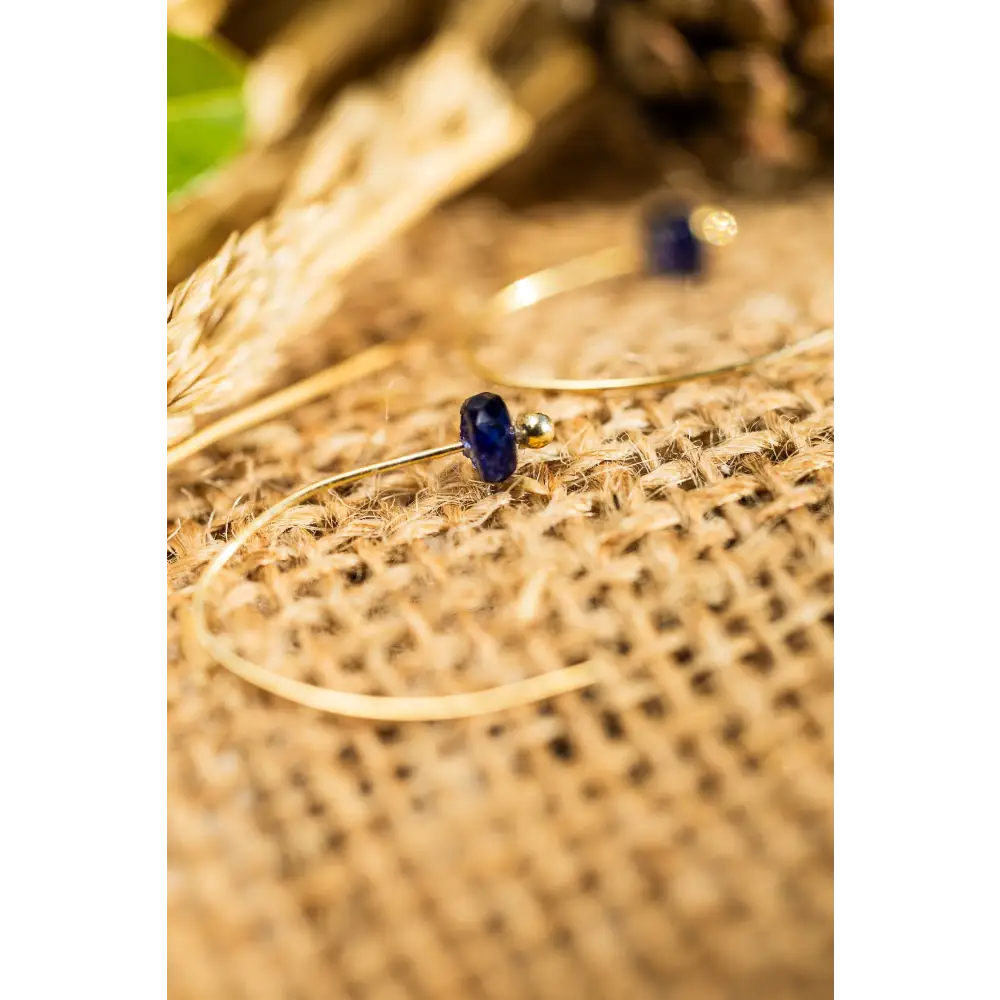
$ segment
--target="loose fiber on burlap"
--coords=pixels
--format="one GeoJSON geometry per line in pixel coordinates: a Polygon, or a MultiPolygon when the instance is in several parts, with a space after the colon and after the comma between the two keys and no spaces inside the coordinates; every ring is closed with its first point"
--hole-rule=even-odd
{"type": "MultiPolygon", "coordinates": [[[[187,614],[193,582],[230,532],[283,493],[323,474],[455,440],[460,400],[483,387],[463,367],[442,329],[436,345],[414,344],[400,366],[222,445],[170,474],[169,971],[172,997],[334,1000],[576,998],[738,1000],[832,996],[832,359],[829,350],[785,360],[765,370],[669,390],[596,397],[506,394],[513,408],[542,408],[557,421],[557,441],[539,453],[523,452],[518,476],[502,487],[482,485],[461,455],[383,477],[296,508],[232,561],[212,599],[216,623],[243,653],[290,676],[355,692],[433,694],[489,686],[601,655],[611,673],[592,689],[503,715],[437,724],[379,725],[318,714],[267,696],[207,662],[190,636],[187,614]]],[[[630,279],[547,303],[494,330],[491,359],[537,372],[613,375],[720,363],[806,335],[831,323],[832,197],[821,191],[777,207],[736,207],[742,234],[699,289],[630,279]]],[[[628,233],[626,212],[614,207],[561,208],[519,219],[472,202],[440,213],[352,275],[339,316],[301,349],[300,362],[318,367],[347,327],[373,339],[407,337],[416,315],[459,286],[481,291],[628,233]]]]}

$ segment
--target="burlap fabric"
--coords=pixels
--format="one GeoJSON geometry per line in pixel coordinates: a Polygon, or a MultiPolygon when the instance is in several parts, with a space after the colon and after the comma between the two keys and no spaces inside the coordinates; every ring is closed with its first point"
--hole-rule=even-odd
{"type": "MultiPolygon", "coordinates": [[[[785,361],[764,371],[662,391],[591,397],[505,393],[513,408],[543,408],[557,421],[558,441],[540,453],[523,453],[518,477],[501,488],[481,484],[461,456],[400,472],[295,509],[237,558],[215,595],[216,622],[245,654],[298,678],[358,692],[427,694],[485,687],[601,654],[614,670],[593,689],[499,716],[437,724],[379,725],[322,715],[265,695],[207,662],[189,636],[187,614],[192,583],[231,530],[287,490],[330,472],[454,440],[460,400],[483,387],[464,368],[441,323],[433,345],[415,343],[402,365],[220,447],[171,473],[169,505],[169,990],[174,998],[457,998],[727,999],[832,996],[832,360],[828,351],[785,361]]],[[[812,332],[832,321],[832,199],[822,191],[779,206],[737,206],[743,233],[701,289],[627,280],[548,303],[495,331],[495,359],[550,373],[620,374],[723,362],[812,332]]],[[[440,213],[354,274],[343,311],[299,352],[303,370],[335,357],[340,343],[411,336],[416,318],[457,287],[480,291],[629,233],[628,210],[619,206],[565,207],[515,218],[475,201],[440,213]]]]}

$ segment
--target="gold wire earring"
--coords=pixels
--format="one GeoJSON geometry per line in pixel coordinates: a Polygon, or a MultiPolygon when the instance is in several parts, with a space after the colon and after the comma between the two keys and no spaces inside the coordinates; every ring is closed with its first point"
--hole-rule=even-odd
{"type": "Polygon", "coordinates": [[[291,508],[321,492],[360,481],[369,476],[462,452],[470,459],[481,477],[488,482],[503,482],[516,471],[518,445],[536,449],[549,444],[555,435],[551,419],[543,413],[526,413],[513,423],[504,400],[495,394],[485,392],[466,399],[460,410],[460,441],[330,476],[296,490],[269,508],[236,534],[211,562],[195,587],[192,602],[193,629],[198,641],[215,660],[236,675],[262,689],[299,704],[337,715],[381,721],[430,721],[475,716],[529,704],[588,686],[597,679],[595,663],[587,662],[493,688],[468,693],[418,697],[372,696],[339,691],[280,676],[241,656],[209,629],[207,610],[208,589],[234,555],[255,534],[291,508]]]}
{"type": "Polygon", "coordinates": [[[516,376],[480,361],[477,350],[479,336],[504,317],[529,308],[556,296],[616,278],[642,273],[654,276],[687,278],[701,274],[705,244],[722,248],[736,238],[737,222],[726,209],[705,205],[689,213],[670,205],[654,205],[645,217],[642,248],[631,243],[612,246],[527,275],[503,287],[481,308],[460,310],[468,321],[461,347],[468,366],[486,381],[512,388],[545,391],[590,393],[629,389],[666,388],[697,380],[706,380],[754,368],[831,343],[833,329],[825,329],[778,349],[716,367],[686,372],[628,377],[576,379],[516,376]]]}

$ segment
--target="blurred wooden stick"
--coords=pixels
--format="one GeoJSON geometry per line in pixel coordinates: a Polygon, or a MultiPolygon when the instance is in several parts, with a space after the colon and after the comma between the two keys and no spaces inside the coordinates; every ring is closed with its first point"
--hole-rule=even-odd
{"type": "Polygon", "coordinates": [[[337,77],[346,78],[358,64],[389,52],[427,20],[425,0],[339,0],[305,8],[297,13],[251,66],[247,78],[246,91],[254,141],[263,144],[273,143],[284,138],[294,130],[315,97],[337,77]]]}
{"type": "Polygon", "coordinates": [[[167,29],[179,34],[195,36],[205,36],[211,33],[219,23],[230,4],[230,0],[167,0],[167,29]]]}

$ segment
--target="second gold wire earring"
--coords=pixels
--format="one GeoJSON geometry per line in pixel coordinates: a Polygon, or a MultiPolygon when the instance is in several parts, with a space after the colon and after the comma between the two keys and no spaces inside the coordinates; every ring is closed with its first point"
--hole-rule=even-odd
{"type": "Polygon", "coordinates": [[[512,388],[541,391],[589,393],[631,389],[664,388],[744,371],[831,343],[833,329],[824,329],[775,350],[718,366],[692,371],[605,378],[523,377],[487,364],[480,359],[480,344],[503,318],[557,296],[617,278],[644,274],[651,277],[688,278],[700,276],[705,266],[706,245],[720,247],[728,245],[737,234],[736,220],[727,210],[705,205],[689,213],[672,205],[652,205],[643,220],[641,238],[632,243],[614,245],[519,278],[493,295],[484,307],[460,308],[466,322],[462,348],[467,365],[486,381],[512,388]]]}

